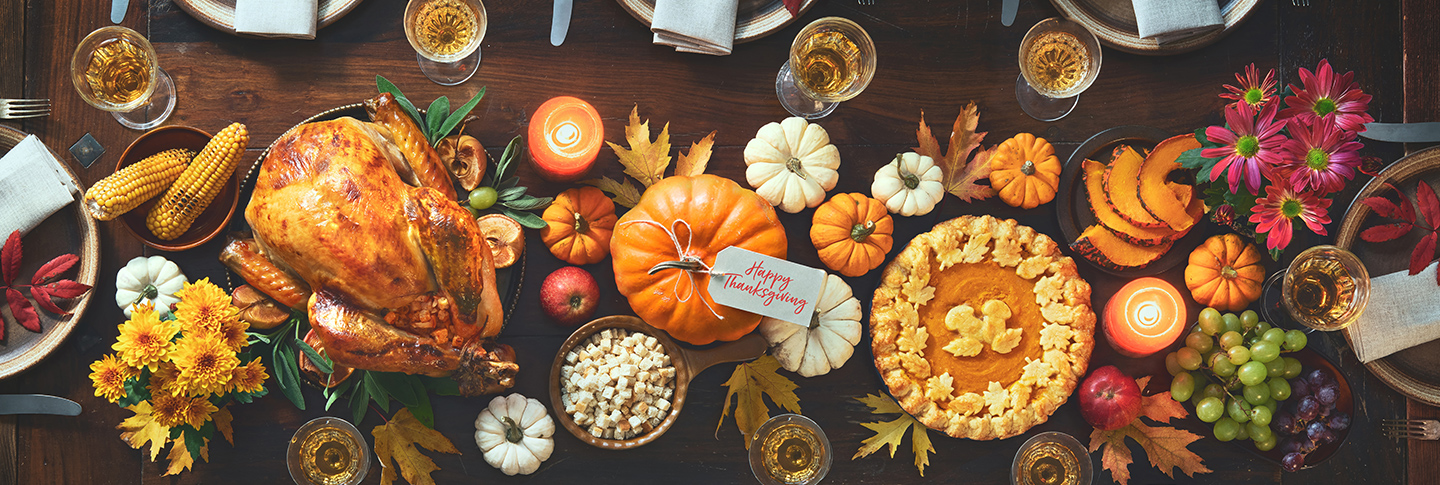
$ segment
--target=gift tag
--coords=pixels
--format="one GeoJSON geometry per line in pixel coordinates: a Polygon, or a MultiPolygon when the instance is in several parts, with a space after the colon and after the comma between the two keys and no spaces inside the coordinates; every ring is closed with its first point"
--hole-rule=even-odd
{"type": "Polygon", "coordinates": [[[733,246],[721,250],[717,255],[708,287],[709,294],[716,303],[808,327],[825,279],[824,271],[733,246]]]}

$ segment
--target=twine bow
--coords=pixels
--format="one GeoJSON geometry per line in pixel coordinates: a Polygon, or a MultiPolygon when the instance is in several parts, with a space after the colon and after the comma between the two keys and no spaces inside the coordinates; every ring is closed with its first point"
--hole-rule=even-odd
{"type": "MultiPolygon", "coordinates": [[[[653,275],[662,270],[669,269],[680,269],[685,271],[691,282],[690,291],[682,298],[678,289],[679,279],[675,280],[672,292],[677,301],[684,303],[694,296],[697,283],[694,278],[694,273],[702,273],[708,275],[723,275],[730,274],[715,270],[690,251],[693,243],[693,231],[689,223],[682,219],[677,219],[668,227],[656,221],[646,219],[621,222],[621,226],[633,223],[648,223],[660,228],[671,240],[680,259],[675,261],[664,261],[653,266],[647,273],[653,275]],[[682,225],[687,229],[687,240],[684,245],[681,244],[674,228],[677,224],[682,225]]],[[[716,318],[723,320],[726,317],[720,316],[703,296],[699,299],[716,318]]]]}

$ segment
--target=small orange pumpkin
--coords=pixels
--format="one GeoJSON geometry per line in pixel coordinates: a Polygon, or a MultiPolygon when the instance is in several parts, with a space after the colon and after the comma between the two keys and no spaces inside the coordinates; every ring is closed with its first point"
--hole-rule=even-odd
{"type": "Polygon", "coordinates": [[[1054,200],[1062,167],[1050,142],[1029,133],[1020,133],[1001,144],[990,158],[991,170],[990,181],[1002,201],[1011,206],[1030,209],[1054,200]]]}
{"type": "Polygon", "coordinates": [[[1211,237],[1191,253],[1184,275],[1186,285],[1197,302],[1224,311],[1241,311],[1259,298],[1261,286],[1265,273],[1257,247],[1245,241],[1238,234],[1231,233],[1211,237]]]}
{"type": "Polygon", "coordinates": [[[717,304],[708,292],[709,274],[703,272],[714,264],[720,250],[733,246],[780,258],[787,256],[787,236],[771,204],[755,193],[726,178],[703,174],[695,177],[671,176],[647,188],[638,204],[618,220],[611,241],[611,252],[616,285],[637,315],[647,323],[664,330],[676,339],[696,345],[735,340],[753,331],[760,323],[760,315],[717,304]]]}
{"type": "Polygon", "coordinates": [[[829,268],[847,276],[860,276],[880,265],[893,245],[893,220],[884,204],[876,200],[857,193],[837,194],[829,201],[819,206],[813,216],[810,237],[823,263],[829,268]]]}
{"type": "Polygon", "coordinates": [[[600,262],[609,254],[610,239],[617,219],[613,202],[598,188],[586,186],[566,190],[559,194],[544,212],[542,218],[547,224],[540,232],[542,240],[552,254],[561,260],[574,265],[582,265],[600,262]]]}

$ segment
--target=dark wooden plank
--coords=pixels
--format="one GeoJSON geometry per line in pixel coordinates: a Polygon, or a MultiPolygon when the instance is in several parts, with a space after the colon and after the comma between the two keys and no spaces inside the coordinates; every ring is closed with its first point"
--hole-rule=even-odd
{"type": "MultiPolygon", "coordinates": [[[[1406,99],[1403,122],[1423,122],[1440,120],[1440,60],[1433,54],[1435,46],[1440,45],[1440,31],[1434,28],[1435,23],[1440,20],[1440,6],[1432,2],[1416,0],[1402,0],[1402,18],[1404,61],[1404,87],[1406,99]]],[[[1407,442],[1407,477],[1410,484],[1440,483],[1440,442],[1411,440],[1407,442]]],[[[1440,419],[1440,409],[1411,400],[1407,404],[1407,418],[1412,419],[1440,419]]],[[[1411,151],[1425,146],[1412,144],[1406,147],[1411,151]]]]}

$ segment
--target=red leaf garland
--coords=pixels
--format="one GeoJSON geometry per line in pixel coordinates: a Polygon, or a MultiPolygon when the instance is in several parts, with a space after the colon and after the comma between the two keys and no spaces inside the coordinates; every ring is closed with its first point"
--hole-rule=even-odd
{"type": "MultiPolygon", "coordinates": [[[[25,328],[35,332],[41,332],[38,316],[30,302],[19,291],[14,288],[6,288],[6,297],[13,316],[25,328]]],[[[0,330],[0,338],[3,338],[3,330],[0,330]]]]}
{"type": "MultiPolygon", "coordinates": [[[[1420,228],[1426,233],[1413,250],[1410,259],[1408,274],[1413,275],[1420,273],[1435,259],[1437,241],[1440,237],[1440,199],[1428,182],[1417,182],[1416,197],[1420,212],[1426,221],[1417,221],[1415,208],[1403,191],[1387,183],[1386,186],[1395,191],[1398,197],[1398,202],[1392,201],[1382,196],[1369,197],[1361,201],[1379,216],[1402,222],[1384,224],[1368,228],[1361,233],[1361,238],[1368,242],[1376,243],[1396,240],[1415,228],[1420,228]]],[[[1437,285],[1440,285],[1440,272],[1437,272],[1437,285]]]]}
{"type": "Polygon", "coordinates": [[[1440,227],[1440,203],[1433,189],[1429,184],[1422,181],[1418,183],[1416,192],[1418,204],[1421,212],[1424,216],[1427,224],[1433,229],[1440,227]]]}
{"type": "Polygon", "coordinates": [[[60,275],[72,268],[78,261],[78,256],[74,254],[64,254],[53,259],[44,265],[32,276],[31,285],[44,285],[49,283],[60,275]]]}
{"type": "Polygon", "coordinates": [[[10,235],[2,248],[0,248],[0,277],[3,277],[0,286],[9,286],[18,276],[22,249],[20,234],[17,229],[10,235]]]}
{"type": "MultiPolygon", "coordinates": [[[[0,275],[4,280],[0,282],[0,290],[4,290],[6,303],[11,308],[11,313],[22,326],[34,332],[41,332],[42,328],[35,307],[37,305],[50,312],[60,315],[71,314],[56,304],[55,300],[77,298],[91,290],[90,286],[67,279],[58,279],[62,275],[73,268],[80,258],[74,254],[66,254],[59,256],[44,264],[32,276],[29,291],[32,298],[36,301],[34,305],[30,302],[13,282],[18,278],[23,251],[19,231],[15,231],[9,237],[4,246],[0,248],[0,275]]],[[[0,323],[0,339],[4,338],[4,326],[0,323]]]]}
{"type": "Polygon", "coordinates": [[[1431,232],[1422,239],[1412,253],[1409,268],[1409,275],[1414,275],[1419,273],[1425,269],[1434,258],[1437,235],[1435,232],[1431,232]]]}
{"type": "Polygon", "coordinates": [[[1401,211],[1397,204],[1386,198],[1377,196],[1364,199],[1361,202],[1376,212],[1379,216],[1388,218],[1409,220],[1412,219],[1401,216],[1401,211]]]}
{"type": "Polygon", "coordinates": [[[66,315],[70,314],[57,306],[50,295],[43,286],[31,286],[31,295],[35,300],[36,304],[47,311],[60,315],[66,315]]]}
{"type": "Polygon", "coordinates": [[[33,286],[32,289],[37,288],[44,288],[45,292],[58,298],[62,298],[66,299],[79,297],[92,288],[91,287],[68,279],[64,279],[41,286],[33,286]]]}
{"type": "Polygon", "coordinates": [[[1393,224],[1388,224],[1372,227],[1361,232],[1360,237],[1367,242],[1378,243],[1396,239],[1406,234],[1412,230],[1414,224],[1406,223],[1397,223],[1393,224]]]}

